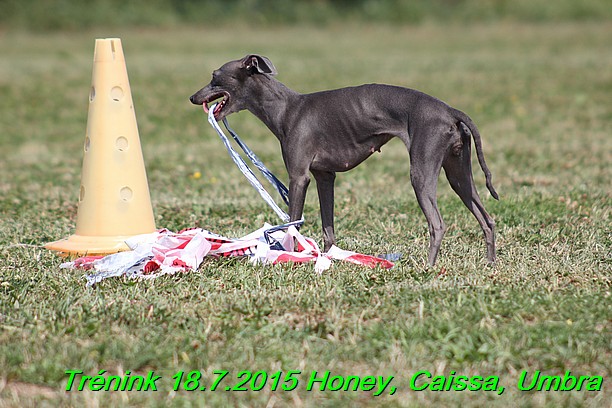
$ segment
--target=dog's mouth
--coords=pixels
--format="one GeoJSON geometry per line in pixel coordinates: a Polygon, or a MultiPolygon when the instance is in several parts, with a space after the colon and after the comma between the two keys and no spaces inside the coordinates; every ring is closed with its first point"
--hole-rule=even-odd
{"type": "Polygon", "coordinates": [[[209,111],[209,104],[215,102],[221,98],[221,101],[217,103],[214,109],[213,114],[215,118],[218,118],[220,113],[229,101],[230,97],[229,93],[224,91],[212,95],[206,98],[202,105],[204,110],[208,115],[209,111]]]}

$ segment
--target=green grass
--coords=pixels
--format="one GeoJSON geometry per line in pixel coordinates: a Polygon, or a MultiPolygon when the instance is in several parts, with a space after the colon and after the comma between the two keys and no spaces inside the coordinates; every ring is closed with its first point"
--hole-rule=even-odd
{"type": "MultiPolygon", "coordinates": [[[[610,406],[612,304],[610,297],[612,237],[611,207],[612,117],[612,27],[609,22],[591,23],[535,24],[507,23],[466,26],[426,24],[417,28],[345,25],[316,28],[254,29],[244,26],[205,30],[95,30],[73,34],[4,33],[0,38],[0,360],[0,406],[199,406],[383,406],[610,406]],[[336,263],[321,277],[310,266],[253,267],[245,260],[206,260],[197,272],[144,281],[110,279],[89,290],[81,273],[58,269],[62,260],[40,246],[74,232],[94,38],[120,35],[125,52],[157,226],[172,229],[199,226],[230,236],[239,236],[277,219],[232,163],[202,113],[186,99],[209,80],[210,72],[226,61],[254,51],[269,56],[279,70],[279,79],[302,93],[367,82],[383,82],[412,87],[433,94],[471,115],[483,134],[485,154],[501,199],[498,203],[485,193],[484,177],[476,165],[473,170],[488,211],[496,218],[499,260],[495,267],[486,267],[484,243],[478,225],[441,177],[439,204],[448,229],[436,268],[425,268],[428,239],[425,221],[410,187],[407,152],[396,140],[356,170],[338,176],[336,212],[339,247],[372,254],[402,251],[403,259],[389,272],[336,263]],[[208,379],[214,370],[316,371],[347,375],[393,375],[397,393],[391,397],[349,392],[307,392],[303,383],[294,391],[173,393],[171,376],[178,371],[201,370],[208,379]],[[158,392],[64,392],[68,370],[82,370],[88,374],[156,371],[165,378],[158,392]],[[500,377],[506,393],[410,391],[409,378],[418,370],[500,377]],[[521,370],[599,375],[606,378],[602,392],[519,392],[515,385],[521,370]],[[201,180],[190,177],[197,170],[203,173],[201,180]]],[[[231,124],[277,176],[287,180],[276,139],[249,112],[231,116],[231,124]]],[[[320,239],[318,207],[314,187],[307,198],[304,234],[320,239]]]]}

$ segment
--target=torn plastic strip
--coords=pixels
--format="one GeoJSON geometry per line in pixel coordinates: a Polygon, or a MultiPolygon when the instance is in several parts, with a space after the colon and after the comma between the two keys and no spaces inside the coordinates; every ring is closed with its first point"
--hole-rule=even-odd
{"type": "Polygon", "coordinates": [[[222,140],[232,159],[254,188],[258,191],[261,196],[275,212],[283,222],[287,223],[290,219],[289,215],[279,207],[256,177],[253,172],[242,158],[232,147],[227,137],[222,130],[214,117],[214,111],[217,104],[213,104],[210,108],[208,114],[208,122],[211,124],[222,140]]]}
{"type": "Polygon", "coordinates": [[[224,118],[223,123],[225,127],[236,142],[250,159],[253,164],[257,167],[264,176],[276,189],[287,206],[289,205],[289,197],[288,188],[268,169],[248,146],[244,143],[233,129],[229,125],[226,118],[224,118]]]}

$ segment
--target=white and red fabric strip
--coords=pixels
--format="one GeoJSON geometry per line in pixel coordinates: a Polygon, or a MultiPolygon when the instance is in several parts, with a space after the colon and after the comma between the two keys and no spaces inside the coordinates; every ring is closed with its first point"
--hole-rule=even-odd
{"type": "Polygon", "coordinates": [[[87,286],[91,286],[107,278],[123,276],[130,278],[139,278],[150,279],[164,275],[197,270],[206,257],[246,257],[254,264],[271,264],[312,262],[316,272],[321,273],[330,268],[332,260],[340,260],[373,268],[380,267],[387,269],[393,267],[393,263],[385,259],[344,250],[334,246],[326,253],[321,253],[315,241],[302,235],[292,224],[282,230],[267,224],[261,228],[241,238],[232,239],[221,236],[200,228],[189,229],[176,233],[163,229],[150,234],[138,235],[130,238],[125,242],[131,250],[105,256],[92,256],[82,257],[70,262],[62,263],[61,268],[86,270],[91,273],[86,275],[87,286]],[[271,244],[265,235],[272,236],[275,242],[271,244]]]}

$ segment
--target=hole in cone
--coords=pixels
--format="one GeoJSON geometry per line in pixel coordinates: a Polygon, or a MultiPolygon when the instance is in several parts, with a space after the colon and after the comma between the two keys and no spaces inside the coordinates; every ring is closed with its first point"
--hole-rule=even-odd
{"type": "Polygon", "coordinates": [[[132,189],[126,186],[126,187],[121,188],[120,193],[120,197],[122,201],[129,201],[131,200],[133,196],[133,192],[132,189]]]}
{"type": "Polygon", "coordinates": [[[116,143],[115,144],[117,149],[122,152],[127,150],[128,148],[128,139],[122,136],[116,139],[116,143]]]}
{"type": "Polygon", "coordinates": [[[111,99],[115,101],[119,101],[123,98],[124,94],[123,90],[121,87],[117,86],[111,89],[111,99]]]}

